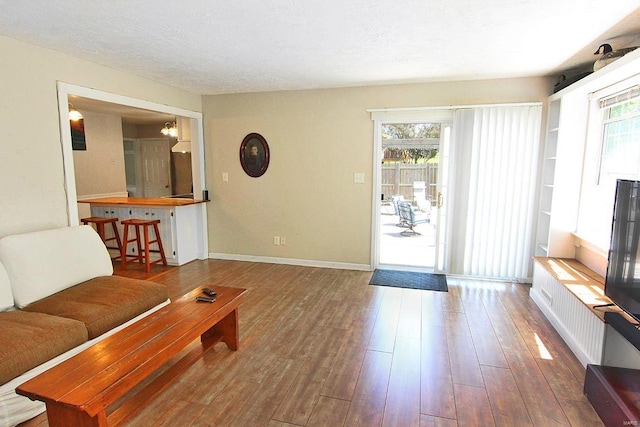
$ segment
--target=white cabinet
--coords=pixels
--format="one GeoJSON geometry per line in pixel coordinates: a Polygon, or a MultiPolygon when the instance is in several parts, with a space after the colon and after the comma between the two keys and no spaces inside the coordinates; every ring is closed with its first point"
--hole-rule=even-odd
{"type": "MultiPolygon", "coordinates": [[[[197,214],[196,205],[192,205],[172,207],[151,207],[120,205],[104,205],[91,203],[91,216],[118,217],[118,227],[121,238],[124,242],[124,231],[121,221],[129,218],[148,219],[159,219],[160,236],[167,261],[171,265],[181,265],[197,258],[197,214]]],[[[131,244],[127,248],[129,254],[134,254],[136,250],[135,245],[131,244]]],[[[157,259],[160,255],[152,254],[152,260],[157,259]]],[[[129,233],[133,238],[134,231],[130,229],[129,233]]],[[[111,234],[111,229],[106,231],[111,234]]]]}

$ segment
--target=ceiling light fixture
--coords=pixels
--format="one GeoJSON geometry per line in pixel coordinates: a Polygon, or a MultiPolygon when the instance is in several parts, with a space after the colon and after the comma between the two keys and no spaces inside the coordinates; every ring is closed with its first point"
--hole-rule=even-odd
{"type": "Polygon", "coordinates": [[[70,103],[68,104],[69,108],[69,120],[76,121],[77,121],[83,118],[82,114],[73,106],[74,105],[70,103]]]}
{"type": "Polygon", "coordinates": [[[161,133],[164,135],[173,137],[177,137],[178,135],[178,130],[176,124],[176,122],[166,122],[164,127],[162,128],[161,133]]]}

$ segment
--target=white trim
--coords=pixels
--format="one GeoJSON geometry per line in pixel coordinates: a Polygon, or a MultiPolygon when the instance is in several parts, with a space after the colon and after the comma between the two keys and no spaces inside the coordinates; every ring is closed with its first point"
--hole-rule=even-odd
{"type": "MultiPolygon", "coordinates": [[[[73,95],[138,108],[190,118],[191,122],[192,164],[193,191],[195,196],[199,197],[205,188],[205,175],[203,117],[202,113],[144,100],[102,91],[58,81],[57,85],[60,126],[60,134],[63,154],[64,184],[67,197],[67,209],[69,225],[79,225],[77,197],[70,129],[68,125],[68,111],[69,95],[73,95]]],[[[208,253],[208,232],[206,203],[197,204],[198,213],[197,234],[199,238],[198,246],[200,254],[204,255],[208,253]]]]}
{"type": "Polygon", "coordinates": [[[370,264],[374,270],[379,267],[380,260],[380,217],[381,203],[379,203],[381,183],[381,176],[380,165],[382,161],[382,142],[381,133],[382,121],[374,120],[373,163],[373,185],[371,189],[372,201],[371,240],[370,264]]]}
{"type": "Polygon", "coordinates": [[[198,119],[202,119],[202,113],[194,111],[157,103],[150,101],[139,99],[117,94],[111,93],[58,81],[57,84],[58,92],[62,92],[78,96],[106,102],[124,105],[132,107],[160,112],[180,116],[198,119]]]}
{"type": "Polygon", "coordinates": [[[209,253],[209,259],[215,259],[237,261],[255,262],[264,263],[281,264],[299,266],[314,267],[340,269],[366,271],[372,271],[372,266],[364,264],[347,263],[313,260],[307,260],[288,258],[269,257],[248,255],[213,253],[209,253]]]}
{"type": "Polygon", "coordinates": [[[485,104],[456,105],[442,106],[407,107],[395,108],[368,109],[365,111],[372,113],[377,113],[381,112],[385,113],[394,112],[411,112],[435,110],[452,110],[457,109],[480,108],[503,107],[508,106],[512,107],[517,106],[540,106],[544,104],[541,102],[526,102],[522,103],[507,103],[485,104]]]}

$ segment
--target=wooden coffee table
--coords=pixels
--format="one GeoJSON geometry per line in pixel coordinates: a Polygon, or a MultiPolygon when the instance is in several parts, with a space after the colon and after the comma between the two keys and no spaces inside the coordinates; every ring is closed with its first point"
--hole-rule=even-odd
{"type": "Polygon", "coordinates": [[[158,394],[178,375],[183,372],[211,346],[223,341],[233,351],[239,349],[238,320],[238,308],[246,289],[218,286],[206,286],[218,293],[215,303],[196,302],[196,296],[204,296],[199,287],[186,295],[28,381],[20,385],[16,390],[18,394],[46,403],[49,427],[63,426],[98,426],[117,425],[158,394]],[[107,416],[107,408],[199,337],[202,343],[107,416]]]}

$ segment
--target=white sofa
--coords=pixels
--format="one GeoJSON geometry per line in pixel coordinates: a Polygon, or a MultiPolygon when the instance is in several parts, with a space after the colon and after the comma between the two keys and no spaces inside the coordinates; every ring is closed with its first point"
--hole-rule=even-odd
{"type": "Polygon", "coordinates": [[[0,426],[14,426],[45,411],[44,404],[16,394],[14,389],[22,383],[169,303],[166,287],[153,282],[114,276],[110,256],[103,242],[90,226],[76,226],[3,237],[0,243],[0,426]]]}

